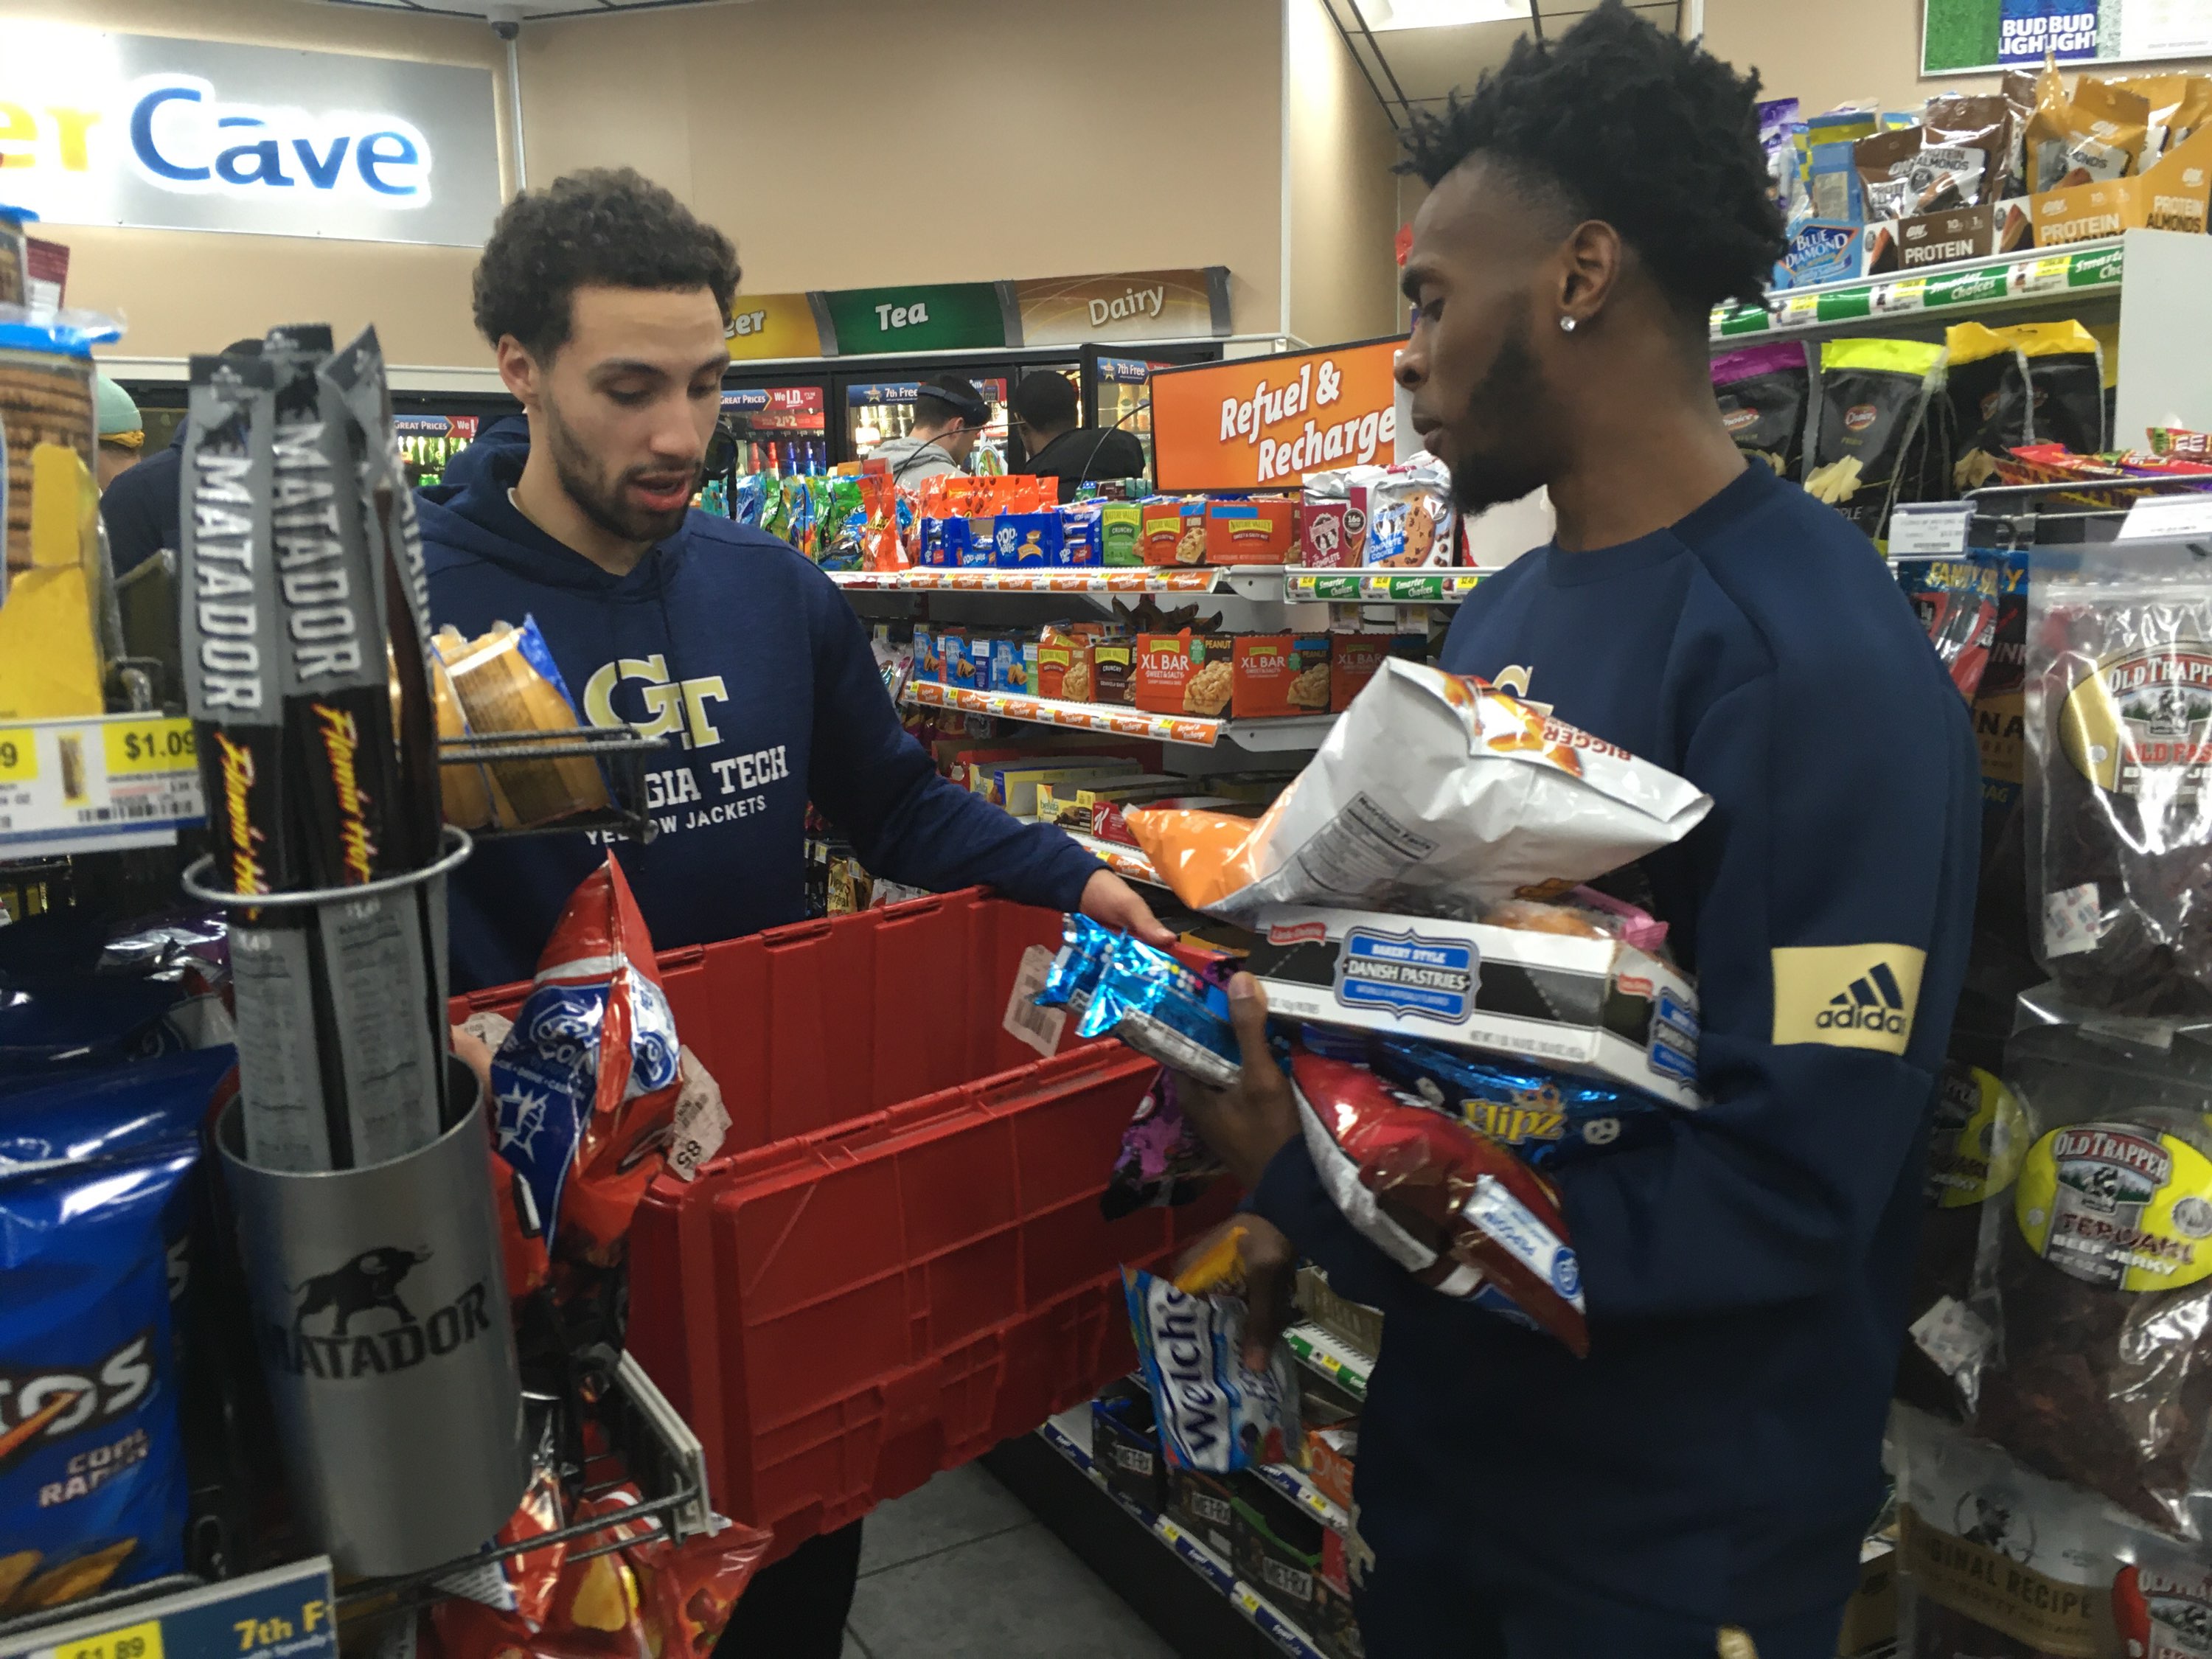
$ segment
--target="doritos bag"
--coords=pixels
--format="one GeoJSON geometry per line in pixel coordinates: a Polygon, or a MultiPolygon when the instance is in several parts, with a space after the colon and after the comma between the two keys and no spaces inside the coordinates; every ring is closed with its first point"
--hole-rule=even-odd
{"type": "Polygon", "coordinates": [[[1553,1334],[1579,1357],[1589,1350],[1578,1266],[1553,1188],[1502,1145],[1470,1126],[1397,1094],[1371,1072],[1345,1061],[1301,1052],[1291,1061],[1291,1079],[1307,1148],[1324,1188],[1351,1224],[1426,1285],[1553,1334]]]}
{"type": "Polygon", "coordinates": [[[50,1167],[0,1180],[0,1376],[9,1385],[0,1391],[0,1613],[21,1615],[182,1570],[188,1493],[178,1414],[162,1213],[198,1155],[194,1144],[173,1140],[90,1163],[50,1167]]]}
{"type": "Polygon", "coordinates": [[[650,938],[619,864],[611,855],[570,897],[542,955],[532,990],[492,1064],[500,1152],[525,1179],[555,1250],[607,1267],[618,1261],[632,1215],[662,1160],[658,1155],[670,1136],[680,1082],[680,1050],[673,1018],[656,975],[650,938]]]}

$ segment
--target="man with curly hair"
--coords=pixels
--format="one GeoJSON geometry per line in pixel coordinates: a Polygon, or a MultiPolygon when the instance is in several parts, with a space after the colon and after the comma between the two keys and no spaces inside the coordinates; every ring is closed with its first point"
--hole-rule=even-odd
{"type": "Polygon", "coordinates": [[[1664,1141],[1592,1156],[1558,1171],[1591,1332],[1589,1354],[1419,1285],[1346,1222],[1316,1176],[1289,1085],[1267,1054],[1264,1002],[1249,976],[1231,988],[1245,1065],[1237,1091],[1186,1091],[1186,1110],[1252,1193],[1245,1243],[1261,1342],[1282,1315],[1281,1281],[1298,1254],[1323,1265],[1339,1292],[1386,1310],[1358,1457],[1358,1530],[1374,1553],[1359,1606],[1369,1659],[1829,1659],[1882,1485],[1879,1454],[1918,1222],[1927,1117],[1967,953],[1980,817],[1978,755],[1965,710],[1881,557],[1844,519],[1736,452],[1709,385],[1709,311],[1727,298],[1757,303],[1783,240],[1756,137],[1755,82],[1609,1],[1551,46],[1523,40],[1502,70],[1413,133],[1410,165],[1432,188],[1417,215],[1403,283],[1417,318],[1399,369],[1417,428],[1471,513],[1547,488],[1557,536],[1484,583],[1457,615],[1441,655],[1447,671],[1520,682],[1562,720],[1689,778],[1715,805],[1686,840],[1620,873],[1617,891],[1656,913],[1700,989],[1702,1110],[1674,1115],[1664,1141]]]}
{"type": "MultiPolygon", "coordinates": [[[[732,244],[662,189],[628,169],[580,173],[516,200],[501,213],[474,277],[475,319],[524,414],[488,429],[422,497],[433,619],[468,634],[534,617],[580,716],[595,726],[630,725],[667,743],[646,777],[657,833],[649,843],[574,832],[483,844],[450,884],[451,964],[456,990],[527,979],[568,895],[613,845],[659,947],[727,939],[804,918],[804,823],[810,801],[845,833],[872,873],[936,890],[984,883],[1026,902],[1084,913],[1165,944],[1172,939],[1133,891],[1055,829],[1024,824],[944,779],[898,722],[859,619],[829,579],[787,543],[692,509],[728,363],[725,332],[739,273],[732,244]]],[[[810,1543],[761,1577],[739,1607],[733,1649],[788,1659],[836,1659],[858,1564],[858,1525],[810,1543]]]]}

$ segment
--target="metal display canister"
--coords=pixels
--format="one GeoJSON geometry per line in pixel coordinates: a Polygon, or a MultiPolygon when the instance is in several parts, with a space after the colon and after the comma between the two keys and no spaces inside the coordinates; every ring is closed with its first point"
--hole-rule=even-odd
{"type": "Polygon", "coordinates": [[[251,1298],[256,1339],[301,1522],[315,1547],[328,1552],[343,1574],[380,1577],[412,1572],[473,1553],[508,1519],[525,1487],[529,1465],[517,1355],[486,1162],[492,1156],[477,1079],[463,1064],[451,1061],[451,1097],[469,1104],[440,1139],[412,1153],[370,1167],[321,1173],[275,1173],[245,1164],[238,1102],[225,1108],[216,1133],[251,1298]]]}
{"type": "Polygon", "coordinates": [[[80,351],[64,349],[62,332],[34,324],[0,321],[0,443],[6,453],[5,563],[9,569],[27,568],[31,563],[32,450],[41,443],[60,444],[76,450],[89,470],[94,465],[95,424],[93,386],[94,368],[88,345],[80,351]]]}

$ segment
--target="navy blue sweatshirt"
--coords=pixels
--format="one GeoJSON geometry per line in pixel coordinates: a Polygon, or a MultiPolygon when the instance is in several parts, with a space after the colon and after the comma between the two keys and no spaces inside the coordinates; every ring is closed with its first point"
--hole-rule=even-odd
{"type": "Polygon", "coordinates": [[[1978,857],[1979,769],[1966,711],[1881,557],[1841,516],[1757,465],[1671,529],[1607,550],[1536,550],[1481,586],[1453,623],[1442,665],[1494,679],[1515,665],[1560,718],[1684,775],[1715,799],[1711,816],[1680,843],[1641,860],[1653,907],[1701,988],[1703,1112],[1678,1117],[1669,1142],[1577,1165],[1561,1177],[1590,1316],[1591,1353],[1578,1361],[1557,1342],[1420,1288],[1340,1218],[1296,1139],[1271,1163],[1253,1201],[1350,1296],[1386,1310],[1385,1348],[1373,1381],[1358,1460],[1362,1530],[1382,1561],[1652,1607],[1716,1625],[1754,1625],[1842,1601],[1880,1493],[1879,1450],[1918,1224],[1925,1120],[1966,963],[1978,857]]]}
{"type": "MultiPolygon", "coordinates": [[[[473,636],[495,623],[534,616],[581,715],[594,726],[630,723],[665,736],[667,754],[648,758],[647,796],[659,831],[649,845],[612,838],[657,948],[722,939],[804,919],[804,812],[810,799],[848,836],[871,873],[935,890],[986,882],[1016,900],[1073,909],[1097,863],[1055,829],[1025,825],[939,776],[926,752],[900,726],[859,619],[830,580],[783,541],[696,511],[624,577],[613,576],[530,524],[507,498],[527,456],[527,425],[518,416],[487,430],[420,499],[434,621],[473,636]]],[[[527,978],[568,894],[605,855],[599,837],[576,833],[483,842],[450,886],[452,975],[457,991],[527,978]]]]}

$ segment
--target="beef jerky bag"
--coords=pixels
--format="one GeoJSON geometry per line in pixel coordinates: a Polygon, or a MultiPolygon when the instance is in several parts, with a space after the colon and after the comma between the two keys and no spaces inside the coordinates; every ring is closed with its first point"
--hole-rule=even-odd
{"type": "Polygon", "coordinates": [[[2008,1216],[1984,1227],[1978,1267],[2001,1339],[1984,1367],[1970,1428],[2039,1473],[2100,1494],[2152,1528],[2198,1538],[2208,1511],[2206,1431],[2212,1416],[2212,1047],[2184,1036],[2162,1050],[2096,1034],[2087,1025],[2026,1030],[2008,1047],[2008,1070],[2034,1136],[2019,1170],[2008,1216]]]}
{"type": "Polygon", "coordinates": [[[1953,1420],[1963,1421],[1972,1409],[1991,1339],[1987,1317],[1974,1309],[1974,1273],[1987,1201],[2008,1196],[2027,1146],[2027,1118],[2015,1094],[1995,1072],[1956,1057],[1947,1060],[1938,1078],[1924,1190],[1925,1208],[1908,1305],[1908,1339],[1900,1357],[1896,1397],[1953,1420]]]}
{"type": "Polygon", "coordinates": [[[2099,1499],[2039,1475],[1999,1449],[1978,1443],[1951,1426],[1902,1405],[1893,1414],[1891,1440],[1896,1455],[1899,1508],[1899,1652],[1902,1659],[2099,1659],[2124,1653],[2112,1629],[2112,1592],[2119,1564],[2136,1534],[2099,1499]]]}
{"type": "Polygon", "coordinates": [[[2111,1014],[2160,1018],[2212,1014],[2212,932],[2204,926],[2212,891],[2212,571],[2188,544],[2142,541],[2037,551],[2031,576],[2024,723],[2029,748],[2025,799],[2029,903],[2042,963],[2072,1004],[2111,1014]]]}
{"type": "Polygon", "coordinates": [[[1820,389],[1812,464],[1804,480],[1808,491],[1832,504],[1875,541],[1885,537],[1890,510],[1899,499],[1919,499],[1925,486],[1918,474],[1925,464],[1926,419],[1931,392],[1941,384],[1944,348],[1929,343],[1882,339],[1843,339],[1826,342],[1820,347],[1820,389]]]}
{"type": "Polygon", "coordinates": [[[1804,442],[1811,400],[1811,375],[1803,344],[1771,344],[1723,354],[1712,359],[1711,377],[1724,422],[1741,453],[1760,459],[1777,477],[1791,481],[1802,481],[1804,442]]]}

